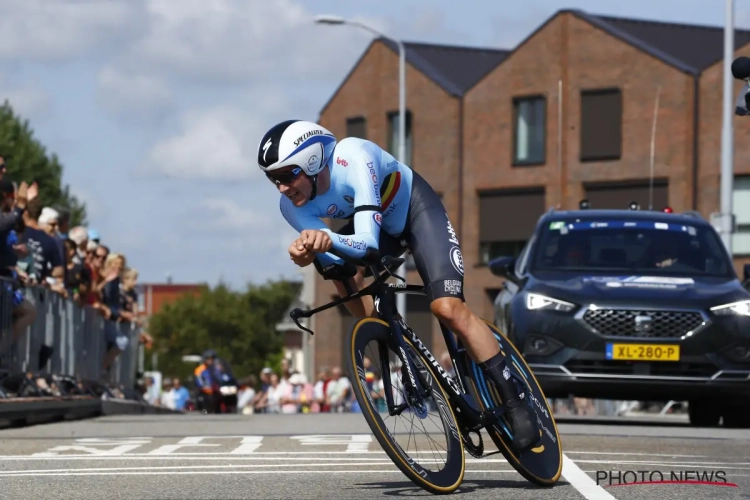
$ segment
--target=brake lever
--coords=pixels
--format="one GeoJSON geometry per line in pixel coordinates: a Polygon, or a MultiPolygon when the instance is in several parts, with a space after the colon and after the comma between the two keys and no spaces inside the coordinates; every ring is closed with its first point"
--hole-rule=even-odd
{"type": "Polygon", "coordinates": [[[310,316],[305,315],[307,311],[303,311],[301,308],[296,308],[290,312],[290,316],[293,320],[298,328],[307,332],[311,335],[315,335],[313,331],[303,326],[299,323],[298,318],[305,318],[310,316]]]}

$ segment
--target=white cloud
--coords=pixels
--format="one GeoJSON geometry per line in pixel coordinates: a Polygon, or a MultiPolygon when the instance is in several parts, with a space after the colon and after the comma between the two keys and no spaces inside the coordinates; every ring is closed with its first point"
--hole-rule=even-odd
{"type": "Polygon", "coordinates": [[[257,136],[258,127],[252,127],[252,122],[238,111],[227,108],[215,108],[206,110],[188,112],[182,116],[180,132],[155,144],[149,152],[145,169],[151,172],[155,171],[173,178],[237,180],[248,179],[257,174],[254,158],[256,144],[247,138],[257,136]]]}
{"type": "Polygon", "coordinates": [[[214,228],[232,231],[237,231],[262,228],[268,226],[269,222],[268,218],[264,216],[262,212],[243,207],[231,199],[222,199],[216,198],[201,201],[200,207],[213,222],[214,228]]]}
{"type": "Polygon", "coordinates": [[[192,79],[201,82],[225,82],[234,83],[275,79],[284,76],[304,79],[326,77],[329,71],[339,66],[338,57],[355,57],[371,36],[355,28],[322,28],[313,23],[314,13],[306,8],[302,2],[291,0],[276,0],[272,2],[237,0],[179,0],[147,0],[145,34],[131,44],[119,63],[130,67],[147,68],[156,73],[192,79]]]}
{"type": "Polygon", "coordinates": [[[114,66],[106,66],[99,71],[97,81],[100,101],[104,107],[113,113],[128,120],[135,120],[144,119],[151,120],[161,118],[175,106],[173,95],[165,81],[155,76],[126,72],[114,66]]]}
{"type": "Polygon", "coordinates": [[[110,42],[128,36],[134,29],[138,3],[131,0],[107,0],[103,1],[89,0],[3,0],[0,4],[0,59],[58,61],[72,58],[92,49],[99,51],[110,42]]]}

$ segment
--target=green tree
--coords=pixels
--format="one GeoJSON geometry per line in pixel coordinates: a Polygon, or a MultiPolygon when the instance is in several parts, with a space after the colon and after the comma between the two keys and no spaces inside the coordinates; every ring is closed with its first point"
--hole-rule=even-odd
{"type": "Polygon", "coordinates": [[[176,301],[161,308],[149,321],[149,332],[154,338],[154,348],[158,354],[158,369],[166,376],[178,376],[184,380],[193,374],[195,364],[182,362],[182,356],[201,354],[208,349],[214,349],[220,357],[228,361],[235,376],[240,379],[252,374],[257,374],[266,365],[278,367],[283,347],[283,338],[275,331],[275,325],[282,320],[285,313],[298,293],[300,285],[294,282],[277,281],[259,285],[249,285],[245,292],[235,292],[221,284],[198,295],[184,295],[176,301]]]}
{"type": "Polygon", "coordinates": [[[28,122],[15,113],[7,100],[0,107],[0,154],[5,160],[8,177],[18,183],[25,181],[30,184],[36,180],[39,187],[39,196],[46,206],[61,205],[71,210],[71,225],[87,224],[85,204],[71,194],[69,186],[62,184],[63,167],[57,155],[53,153],[48,155],[46,149],[34,136],[33,131],[28,122]]]}

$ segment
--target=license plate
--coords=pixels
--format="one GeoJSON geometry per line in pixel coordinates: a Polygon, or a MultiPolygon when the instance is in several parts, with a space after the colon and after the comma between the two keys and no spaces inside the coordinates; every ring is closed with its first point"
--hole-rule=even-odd
{"type": "Polygon", "coordinates": [[[606,347],[606,359],[613,360],[659,361],[679,361],[680,357],[680,345],[636,344],[626,344],[608,343],[606,347]]]}

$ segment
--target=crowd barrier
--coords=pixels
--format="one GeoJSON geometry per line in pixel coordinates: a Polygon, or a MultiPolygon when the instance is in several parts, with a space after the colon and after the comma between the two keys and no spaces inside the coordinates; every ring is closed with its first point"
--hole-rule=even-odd
{"type": "Polygon", "coordinates": [[[2,334],[0,341],[0,404],[0,420],[9,412],[16,414],[19,410],[11,410],[7,403],[23,398],[29,404],[29,398],[54,398],[58,407],[62,399],[76,399],[79,407],[81,399],[93,399],[101,406],[101,399],[133,399],[136,392],[140,328],[130,323],[105,320],[97,310],[90,306],[82,306],[46,288],[35,286],[23,288],[22,293],[36,311],[36,319],[13,342],[14,294],[10,280],[0,278],[0,327],[2,334]],[[106,371],[105,362],[111,349],[117,347],[120,352],[106,371]]]}

